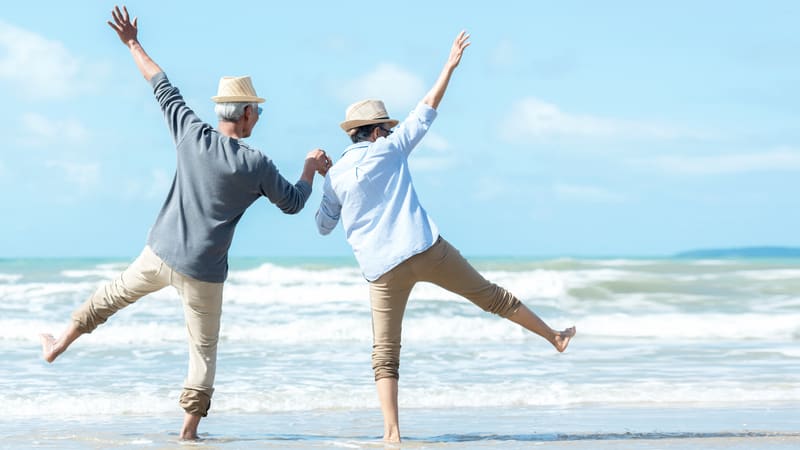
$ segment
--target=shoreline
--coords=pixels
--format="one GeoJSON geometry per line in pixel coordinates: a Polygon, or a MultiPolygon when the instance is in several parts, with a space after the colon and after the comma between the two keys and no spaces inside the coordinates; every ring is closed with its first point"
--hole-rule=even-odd
{"type": "MultiPolygon", "coordinates": [[[[587,449],[602,448],[636,449],[653,447],[675,449],[709,448],[788,449],[800,446],[800,432],[796,431],[798,409],[794,404],[768,407],[716,408],[641,406],[630,408],[591,407],[551,409],[537,408],[401,409],[402,448],[517,448],[543,444],[553,448],[587,449]]],[[[381,448],[380,434],[382,425],[379,409],[364,410],[304,411],[275,414],[258,414],[232,413],[212,414],[201,422],[200,444],[205,448],[328,448],[332,446],[350,448],[381,448]]],[[[91,417],[56,420],[50,419],[0,420],[0,437],[5,448],[81,448],[101,446],[119,448],[182,448],[187,443],[177,440],[181,417],[176,410],[175,415],[91,417]]]]}

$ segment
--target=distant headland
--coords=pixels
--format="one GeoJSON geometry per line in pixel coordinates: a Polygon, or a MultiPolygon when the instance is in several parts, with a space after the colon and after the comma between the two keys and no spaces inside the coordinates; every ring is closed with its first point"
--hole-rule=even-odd
{"type": "Polygon", "coordinates": [[[678,258],[800,258],[800,248],[794,247],[762,246],[758,247],[721,248],[715,249],[699,249],[681,252],[674,256],[678,258]]]}

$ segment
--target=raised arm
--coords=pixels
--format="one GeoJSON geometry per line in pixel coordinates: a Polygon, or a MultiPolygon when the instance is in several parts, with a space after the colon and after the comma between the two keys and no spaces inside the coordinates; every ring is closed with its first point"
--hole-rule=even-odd
{"type": "Polygon", "coordinates": [[[122,10],[116,5],[112,13],[113,22],[108,21],[109,26],[116,31],[120,39],[130,50],[136,64],[142,74],[147,81],[150,81],[153,76],[163,71],[149,56],[145,51],[139,42],[137,37],[138,33],[137,16],[131,21],[126,7],[122,6],[122,10]]]}
{"type": "Polygon", "coordinates": [[[470,36],[465,31],[461,31],[455,39],[451,48],[450,54],[438,78],[433,86],[423,99],[422,102],[428,105],[436,110],[446,90],[453,72],[460,62],[463,52],[471,44],[468,40],[470,36]]]}

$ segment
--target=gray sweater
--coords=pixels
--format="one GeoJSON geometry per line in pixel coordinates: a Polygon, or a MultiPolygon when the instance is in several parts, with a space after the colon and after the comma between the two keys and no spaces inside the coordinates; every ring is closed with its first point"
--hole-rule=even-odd
{"type": "Polygon", "coordinates": [[[225,136],[203,121],[187,106],[178,89],[172,86],[163,72],[154,76],[150,82],[163,112],[177,151],[176,173],[171,188],[146,242],[158,256],[174,270],[202,281],[222,283],[227,277],[228,253],[236,226],[247,208],[261,196],[265,196],[286,214],[295,214],[302,209],[311,192],[311,184],[301,180],[293,185],[284,178],[270,159],[241,141],[225,136]]]}

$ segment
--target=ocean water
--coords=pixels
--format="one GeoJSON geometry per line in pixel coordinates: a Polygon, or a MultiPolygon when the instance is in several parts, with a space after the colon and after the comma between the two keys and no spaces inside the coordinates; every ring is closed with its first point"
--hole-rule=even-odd
{"type": "MultiPolygon", "coordinates": [[[[800,437],[800,260],[582,259],[474,259],[473,264],[489,279],[509,289],[555,329],[576,325],[578,333],[566,352],[558,355],[546,341],[433,285],[421,284],[414,289],[405,317],[400,384],[402,448],[525,448],[540,445],[556,448],[799,448],[800,437]]],[[[71,313],[96,287],[126,267],[129,260],[0,260],[0,448],[164,448],[186,446],[176,439],[183,413],[177,404],[187,364],[186,337],[180,301],[172,287],[151,295],[117,314],[93,333],[82,337],[52,365],[40,358],[39,332],[61,333],[71,313]]],[[[225,291],[216,388],[209,417],[201,421],[199,446],[215,448],[381,448],[382,423],[370,365],[371,327],[367,285],[351,259],[268,260],[234,259],[225,291]]]]}

